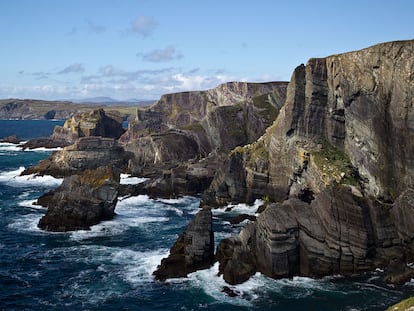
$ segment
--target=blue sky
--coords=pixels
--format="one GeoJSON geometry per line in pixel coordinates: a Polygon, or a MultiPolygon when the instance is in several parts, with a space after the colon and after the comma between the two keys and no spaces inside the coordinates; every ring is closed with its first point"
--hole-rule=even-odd
{"type": "Polygon", "coordinates": [[[381,42],[414,38],[414,0],[378,1],[365,0],[331,1],[225,0],[58,0],[0,0],[0,36],[2,43],[0,50],[0,98],[74,99],[107,96],[121,100],[132,99],[157,99],[162,94],[182,91],[207,89],[228,81],[259,81],[289,80],[295,67],[313,57],[321,57],[364,48],[381,42]]]}

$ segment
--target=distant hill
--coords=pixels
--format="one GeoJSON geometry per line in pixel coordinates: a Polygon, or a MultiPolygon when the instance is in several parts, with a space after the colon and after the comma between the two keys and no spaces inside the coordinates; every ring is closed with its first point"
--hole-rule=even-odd
{"type": "Polygon", "coordinates": [[[130,102],[129,103],[123,102],[86,102],[76,103],[69,101],[50,101],[27,99],[0,99],[0,119],[19,119],[23,120],[38,119],[54,119],[65,120],[77,113],[81,112],[90,111],[100,107],[107,111],[118,111],[124,120],[136,117],[136,107],[152,104],[152,101],[146,102],[142,101],[138,103],[130,102]]]}
{"type": "Polygon", "coordinates": [[[82,99],[70,100],[74,103],[81,104],[100,105],[123,106],[146,106],[154,103],[156,101],[154,100],[146,100],[134,99],[120,100],[114,99],[110,97],[91,97],[93,98],[88,98],[82,99]]]}

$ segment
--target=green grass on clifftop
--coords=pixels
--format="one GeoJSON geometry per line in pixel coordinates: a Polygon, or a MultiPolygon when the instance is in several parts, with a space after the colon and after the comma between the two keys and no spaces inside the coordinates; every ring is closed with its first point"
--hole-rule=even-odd
{"type": "Polygon", "coordinates": [[[312,153],[313,159],[315,163],[325,176],[327,183],[332,177],[338,182],[343,184],[356,185],[358,184],[355,174],[355,169],[352,164],[349,158],[343,151],[329,143],[326,139],[319,142],[322,145],[320,150],[312,153]]]}
{"type": "Polygon", "coordinates": [[[399,303],[388,308],[386,311],[405,311],[410,309],[411,307],[414,311],[414,297],[410,297],[410,298],[404,300],[399,303]]]}

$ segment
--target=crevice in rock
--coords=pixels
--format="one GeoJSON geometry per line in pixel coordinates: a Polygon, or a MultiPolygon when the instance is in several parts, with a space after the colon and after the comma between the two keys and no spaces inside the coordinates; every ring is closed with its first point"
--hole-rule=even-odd
{"type": "Polygon", "coordinates": [[[314,193],[311,189],[307,188],[306,188],[304,189],[303,189],[299,192],[298,197],[300,200],[309,204],[315,199],[314,194],[314,193]]]}

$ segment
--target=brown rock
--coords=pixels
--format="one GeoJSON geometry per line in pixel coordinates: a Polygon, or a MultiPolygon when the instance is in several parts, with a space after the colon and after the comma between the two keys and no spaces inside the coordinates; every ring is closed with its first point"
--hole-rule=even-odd
{"type": "Polygon", "coordinates": [[[41,204],[48,208],[46,215],[41,218],[38,224],[39,228],[49,231],[62,231],[86,230],[103,220],[109,220],[113,218],[115,206],[117,201],[119,182],[119,173],[115,172],[111,167],[106,166],[93,170],[85,170],[81,175],[75,175],[65,178],[62,185],[44,197],[38,200],[38,204],[41,204]]]}

